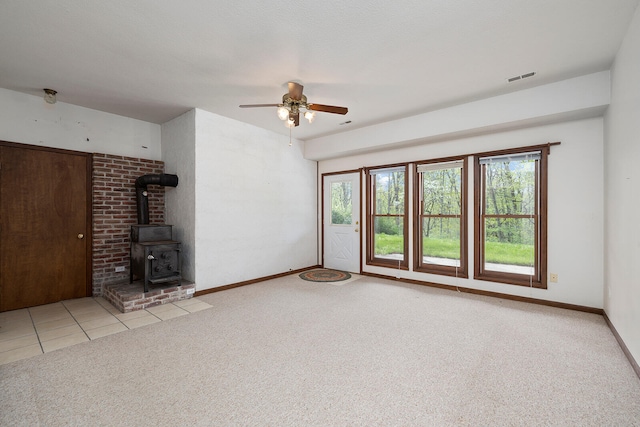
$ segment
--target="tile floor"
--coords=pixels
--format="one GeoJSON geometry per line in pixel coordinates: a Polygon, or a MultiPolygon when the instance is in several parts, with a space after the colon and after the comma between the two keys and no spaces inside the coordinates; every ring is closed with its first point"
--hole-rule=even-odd
{"type": "Polygon", "coordinates": [[[123,314],[106,300],[101,297],[90,297],[64,301],[57,303],[0,313],[0,365],[41,354],[72,345],[100,338],[105,336],[210,308],[210,305],[196,298],[189,299],[123,314]]]}

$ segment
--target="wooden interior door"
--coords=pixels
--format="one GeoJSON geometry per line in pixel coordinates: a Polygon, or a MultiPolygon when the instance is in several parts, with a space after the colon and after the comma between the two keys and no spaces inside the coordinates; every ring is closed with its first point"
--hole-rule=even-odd
{"type": "Polygon", "coordinates": [[[74,152],[0,142],[0,311],[4,311],[45,304],[68,299],[88,296],[91,292],[90,273],[91,233],[90,198],[91,154],[74,152]]]}

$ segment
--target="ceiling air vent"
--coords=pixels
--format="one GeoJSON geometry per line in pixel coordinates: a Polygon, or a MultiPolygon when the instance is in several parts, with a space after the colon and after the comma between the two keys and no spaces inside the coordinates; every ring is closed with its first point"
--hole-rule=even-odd
{"type": "Polygon", "coordinates": [[[509,83],[516,81],[534,76],[537,73],[533,72],[530,72],[525,74],[512,77],[507,79],[509,83]]]}

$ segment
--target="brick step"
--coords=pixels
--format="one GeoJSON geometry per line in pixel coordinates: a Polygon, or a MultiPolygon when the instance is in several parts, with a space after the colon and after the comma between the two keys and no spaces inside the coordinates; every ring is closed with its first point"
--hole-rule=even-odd
{"type": "Polygon", "coordinates": [[[106,284],[104,287],[103,297],[106,299],[123,313],[146,309],[155,306],[192,298],[195,292],[195,283],[182,280],[180,286],[175,283],[156,285],[150,288],[149,292],[144,293],[144,285],[142,281],[135,281],[132,283],[126,283],[106,284]]]}

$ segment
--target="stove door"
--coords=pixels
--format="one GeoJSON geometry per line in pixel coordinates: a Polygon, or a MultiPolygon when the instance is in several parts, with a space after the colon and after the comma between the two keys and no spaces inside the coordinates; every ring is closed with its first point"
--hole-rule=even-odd
{"type": "Polygon", "coordinates": [[[148,267],[148,282],[154,284],[175,280],[179,280],[181,275],[181,268],[180,255],[181,247],[180,243],[156,245],[147,247],[148,253],[147,257],[148,267]]]}

